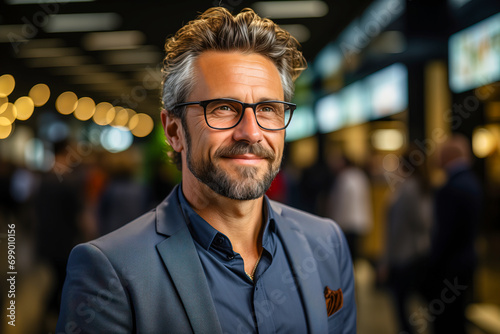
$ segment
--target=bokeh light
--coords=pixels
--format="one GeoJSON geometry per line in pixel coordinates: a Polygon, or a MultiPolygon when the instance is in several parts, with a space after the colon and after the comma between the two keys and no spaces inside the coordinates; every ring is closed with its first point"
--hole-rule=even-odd
{"type": "Polygon", "coordinates": [[[472,146],[474,154],[479,158],[484,158],[491,154],[496,148],[497,144],[494,136],[492,132],[485,128],[480,127],[474,130],[472,138],[472,146]]]}
{"type": "Polygon", "coordinates": [[[397,129],[378,129],[373,132],[371,137],[373,147],[378,150],[385,151],[395,151],[401,148],[404,144],[404,137],[401,131],[397,129]]]}
{"type": "Polygon", "coordinates": [[[150,134],[153,129],[154,125],[154,123],[152,119],[149,115],[142,113],[137,113],[136,115],[132,116],[129,123],[129,127],[133,135],[137,137],[144,137],[150,134]]]}
{"type": "Polygon", "coordinates": [[[78,100],[78,104],[74,112],[74,116],[78,119],[82,121],[84,121],[88,120],[93,117],[96,107],[94,100],[89,97],[83,97],[78,100]]]}
{"type": "Polygon", "coordinates": [[[35,106],[38,107],[43,106],[49,100],[50,96],[50,91],[49,87],[45,84],[37,84],[31,88],[29,92],[29,96],[33,101],[35,106]]]}
{"type": "Polygon", "coordinates": [[[137,112],[132,109],[127,108],[126,110],[128,118],[127,120],[127,124],[123,125],[130,129],[130,122],[131,118],[137,114],[137,112]]]}
{"type": "Polygon", "coordinates": [[[96,106],[94,116],[93,114],[93,119],[96,124],[101,125],[106,125],[110,124],[113,120],[115,116],[115,110],[111,104],[107,102],[101,102],[96,106]]]}
{"type": "Polygon", "coordinates": [[[14,104],[16,108],[17,112],[17,119],[24,121],[30,118],[34,111],[34,103],[31,97],[25,96],[18,98],[14,104]]]}
{"type": "Polygon", "coordinates": [[[133,110],[120,107],[115,107],[116,113],[115,117],[112,124],[110,125],[115,126],[122,127],[126,127],[130,119],[135,113],[133,110]]]}
{"type": "Polygon", "coordinates": [[[120,127],[106,127],[101,134],[101,145],[108,151],[112,153],[117,153],[123,151],[127,149],[131,146],[133,142],[133,138],[131,133],[126,128],[120,127]]]}
{"type": "Polygon", "coordinates": [[[59,96],[56,101],[56,108],[58,112],[64,115],[68,115],[72,113],[77,107],[78,103],[78,98],[77,96],[74,92],[68,91],[59,95],[59,96]]]}
{"type": "Polygon", "coordinates": [[[9,102],[9,101],[8,97],[0,97],[0,107],[4,104],[9,102]]]}
{"type": "Polygon", "coordinates": [[[4,139],[6,138],[11,134],[12,130],[12,125],[10,121],[7,118],[3,117],[0,116],[0,139],[4,139]]]}
{"type": "Polygon", "coordinates": [[[15,80],[13,76],[9,74],[5,74],[1,76],[0,77],[0,97],[5,97],[12,93],[14,89],[15,85],[15,80]]]}
{"type": "Polygon", "coordinates": [[[122,127],[127,123],[123,124],[122,124],[123,122],[124,114],[119,115],[122,110],[124,111],[126,109],[120,106],[114,106],[113,109],[114,109],[114,113],[115,115],[113,119],[109,124],[110,125],[116,127],[122,127]]]}
{"type": "Polygon", "coordinates": [[[48,124],[44,130],[46,130],[46,135],[48,140],[52,142],[58,142],[66,139],[69,135],[70,130],[68,126],[65,122],[59,121],[53,121],[48,124]]]}
{"type": "Polygon", "coordinates": [[[0,106],[0,117],[4,117],[5,118],[12,124],[15,120],[17,116],[17,111],[16,106],[12,103],[8,102],[0,106]]]}

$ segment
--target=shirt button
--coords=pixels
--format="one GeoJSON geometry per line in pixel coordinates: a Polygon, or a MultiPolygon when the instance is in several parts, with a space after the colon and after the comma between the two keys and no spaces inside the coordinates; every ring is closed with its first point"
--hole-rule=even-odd
{"type": "Polygon", "coordinates": [[[224,241],[222,237],[218,237],[216,240],[216,244],[218,245],[222,245],[224,241]]]}
{"type": "Polygon", "coordinates": [[[230,260],[234,259],[235,256],[233,255],[229,255],[228,254],[227,259],[230,260]]]}

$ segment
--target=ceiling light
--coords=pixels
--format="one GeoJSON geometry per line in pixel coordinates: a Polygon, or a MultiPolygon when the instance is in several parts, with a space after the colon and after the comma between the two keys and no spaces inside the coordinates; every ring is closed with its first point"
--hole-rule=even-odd
{"type": "Polygon", "coordinates": [[[64,68],[54,68],[51,72],[56,75],[72,76],[75,75],[92,75],[98,73],[105,72],[106,68],[101,65],[90,64],[86,65],[68,66],[64,68]]]}
{"type": "Polygon", "coordinates": [[[254,10],[262,16],[275,19],[288,18],[322,17],[328,13],[328,5],[322,1],[314,0],[309,1],[265,1],[255,2],[252,6],[254,10]]]}
{"type": "Polygon", "coordinates": [[[121,22],[121,17],[115,13],[85,13],[81,14],[64,14],[50,15],[48,23],[44,30],[49,33],[72,32],[95,31],[105,31],[117,29],[121,22]]]}
{"type": "Polygon", "coordinates": [[[280,27],[287,31],[301,43],[305,42],[306,41],[310,38],[310,32],[308,28],[304,25],[300,24],[291,24],[287,25],[280,25],[280,27]]]}
{"type": "Polygon", "coordinates": [[[83,75],[77,76],[73,78],[72,82],[76,84],[90,84],[109,83],[113,83],[119,81],[120,81],[120,77],[117,75],[113,73],[93,73],[89,75],[83,75]]]}
{"type": "Polygon", "coordinates": [[[403,134],[400,130],[396,129],[379,129],[374,131],[371,138],[372,140],[373,147],[378,150],[385,151],[395,151],[401,148],[404,144],[404,138],[403,134]]]}
{"type": "Polygon", "coordinates": [[[83,39],[83,44],[86,49],[91,51],[98,50],[107,50],[130,49],[136,48],[140,46],[145,40],[145,35],[140,31],[135,30],[133,31],[126,31],[104,32],[90,33],[85,35],[83,39]]]}
{"type": "Polygon", "coordinates": [[[111,83],[108,82],[104,83],[98,83],[92,84],[87,87],[86,88],[96,92],[108,94],[114,94],[119,95],[131,90],[131,87],[127,86],[125,83],[121,82],[115,82],[111,83]]]}
{"type": "Polygon", "coordinates": [[[472,145],[473,153],[479,158],[484,158],[494,152],[497,147],[497,141],[493,133],[487,129],[482,127],[474,129],[472,137],[472,145]]]}
{"type": "Polygon", "coordinates": [[[6,3],[10,5],[17,5],[32,4],[36,4],[38,5],[48,3],[61,3],[65,4],[67,3],[88,2],[92,2],[96,0],[64,0],[64,3],[60,0],[10,0],[6,0],[6,3]]]}
{"type": "Polygon", "coordinates": [[[19,54],[19,58],[33,58],[54,57],[63,57],[79,55],[81,51],[77,48],[68,48],[70,47],[62,48],[51,48],[48,47],[44,48],[29,48],[25,49],[23,48],[19,54]]]}
{"type": "Polygon", "coordinates": [[[16,43],[20,43],[28,41],[28,39],[24,37],[23,29],[25,29],[23,25],[19,24],[21,25],[0,25],[0,43],[10,43],[14,42],[16,43]]]}
{"type": "Polygon", "coordinates": [[[161,58],[161,54],[157,51],[150,48],[142,48],[137,50],[115,51],[108,52],[108,53],[105,57],[105,61],[109,64],[117,65],[126,64],[154,64],[159,62],[161,58]]]}
{"type": "Polygon", "coordinates": [[[31,49],[50,48],[54,48],[63,47],[66,45],[64,40],[59,38],[44,38],[42,39],[34,39],[30,40],[30,42],[23,45],[21,49],[31,49]]]}
{"type": "Polygon", "coordinates": [[[85,56],[67,56],[69,57],[53,58],[36,58],[28,59],[26,63],[28,66],[37,68],[40,67],[59,67],[74,66],[78,66],[90,62],[90,58],[85,56]]]}
{"type": "Polygon", "coordinates": [[[387,31],[380,34],[373,42],[371,46],[371,50],[378,53],[403,53],[406,49],[406,40],[404,34],[398,31],[387,31]]]}

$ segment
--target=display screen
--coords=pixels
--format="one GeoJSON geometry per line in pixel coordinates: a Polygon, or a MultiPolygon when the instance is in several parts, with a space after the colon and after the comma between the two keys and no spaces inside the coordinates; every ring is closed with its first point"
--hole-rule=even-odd
{"type": "Polygon", "coordinates": [[[318,123],[318,128],[321,133],[326,133],[334,131],[346,126],[353,125],[388,116],[405,110],[408,106],[408,75],[406,67],[400,63],[396,63],[385,68],[347,86],[341,90],[333,94],[328,95],[318,100],[316,104],[316,119],[318,123]]]}
{"type": "Polygon", "coordinates": [[[449,40],[449,77],[450,87],[453,92],[459,93],[500,80],[500,12],[480,22],[452,35],[449,40]]]}

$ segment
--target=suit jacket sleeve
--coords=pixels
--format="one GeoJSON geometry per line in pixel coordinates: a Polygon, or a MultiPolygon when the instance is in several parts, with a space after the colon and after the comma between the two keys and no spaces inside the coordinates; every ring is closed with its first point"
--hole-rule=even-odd
{"type": "Polygon", "coordinates": [[[56,333],[132,333],[133,327],[130,302],[125,289],[126,283],[118,275],[115,269],[106,256],[99,248],[91,244],[83,244],[76,247],[72,252],[69,259],[67,269],[67,275],[63,290],[60,313],[56,333]]]}

